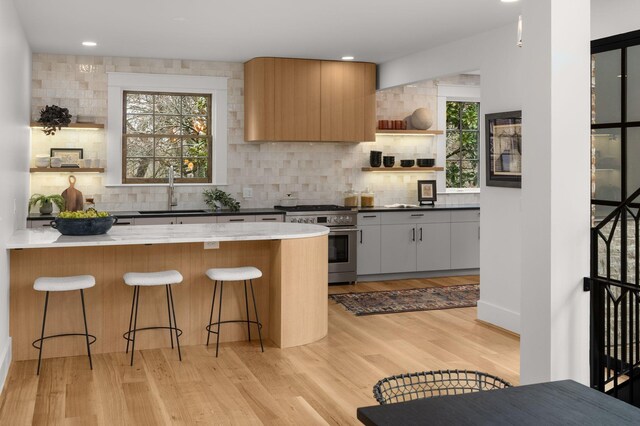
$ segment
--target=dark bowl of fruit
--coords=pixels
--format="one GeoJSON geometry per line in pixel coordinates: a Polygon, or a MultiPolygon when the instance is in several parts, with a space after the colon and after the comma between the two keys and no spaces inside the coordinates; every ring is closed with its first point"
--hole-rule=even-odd
{"type": "Polygon", "coordinates": [[[86,212],[80,211],[73,212],[69,211],[60,212],[58,216],[51,223],[51,227],[58,230],[61,234],[66,235],[78,236],[87,235],[97,235],[104,234],[110,230],[113,225],[117,222],[117,218],[111,215],[107,212],[99,212],[91,209],[86,212]]]}

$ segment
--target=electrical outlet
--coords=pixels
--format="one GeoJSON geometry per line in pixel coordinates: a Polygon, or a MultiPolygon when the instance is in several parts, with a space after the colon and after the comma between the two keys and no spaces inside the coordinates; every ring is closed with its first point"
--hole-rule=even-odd
{"type": "Polygon", "coordinates": [[[252,198],[253,196],[253,188],[249,187],[245,187],[244,189],[243,187],[243,198],[252,198]]]}
{"type": "Polygon", "coordinates": [[[219,249],[219,242],[204,242],[204,248],[205,250],[212,249],[219,249]]]}

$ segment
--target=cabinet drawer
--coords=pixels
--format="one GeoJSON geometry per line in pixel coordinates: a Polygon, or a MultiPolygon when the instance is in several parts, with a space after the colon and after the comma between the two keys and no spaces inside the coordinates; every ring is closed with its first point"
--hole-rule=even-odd
{"type": "Polygon", "coordinates": [[[381,214],[381,224],[400,224],[423,223],[449,223],[451,220],[451,216],[450,211],[427,211],[423,212],[419,211],[410,211],[406,212],[385,212],[381,214]]]}
{"type": "Polygon", "coordinates": [[[274,215],[258,215],[254,216],[255,221],[258,222],[284,222],[284,215],[276,214],[274,215]]]}
{"type": "Polygon", "coordinates": [[[53,219],[49,219],[45,220],[31,220],[27,221],[27,228],[32,228],[51,227],[50,223],[53,219]]]}
{"type": "Polygon", "coordinates": [[[135,218],[133,222],[135,226],[140,225],[171,225],[176,223],[176,217],[157,217],[153,218],[145,217],[140,218],[135,218]]]}
{"type": "Polygon", "coordinates": [[[216,217],[212,216],[186,216],[182,217],[176,217],[176,224],[198,224],[213,223],[217,223],[216,217]]]}
{"type": "Polygon", "coordinates": [[[457,211],[451,211],[451,222],[478,222],[480,219],[480,210],[461,210],[457,211]]]}
{"type": "Polygon", "coordinates": [[[358,225],[376,225],[381,223],[381,213],[358,213],[357,221],[358,225]]]}
{"type": "Polygon", "coordinates": [[[249,222],[254,222],[255,220],[255,216],[251,215],[231,215],[227,216],[218,216],[217,219],[217,223],[228,223],[249,222]]]}

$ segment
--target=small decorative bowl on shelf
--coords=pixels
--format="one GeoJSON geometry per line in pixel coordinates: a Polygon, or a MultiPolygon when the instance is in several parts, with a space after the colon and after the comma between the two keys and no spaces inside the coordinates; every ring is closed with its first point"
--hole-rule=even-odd
{"type": "Polygon", "coordinates": [[[415,164],[415,160],[401,160],[400,163],[401,167],[406,167],[404,168],[413,167],[415,164]]]}
{"type": "Polygon", "coordinates": [[[417,165],[420,167],[433,167],[435,164],[435,159],[431,158],[421,158],[417,159],[417,165]]]}
{"type": "Polygon", "coordinates": [[[99,235],[107,233],[117,221],[116,217],[112,216],[107,212],[97,212],[94,208],[87,211],[75,211],[77,212],[66,211],[60,212],[58,216],[51,223],[51,227],[57,230],[64,235],[76,236],[89,235],[99,235]]]}

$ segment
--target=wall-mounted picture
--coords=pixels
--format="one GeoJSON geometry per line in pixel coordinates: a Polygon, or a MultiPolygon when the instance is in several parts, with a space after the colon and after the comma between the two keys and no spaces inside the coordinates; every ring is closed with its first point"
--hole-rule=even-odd
{"type": "Polygon", "coordinates": [[[521,110],[501,113],[485,114],[486,148],[486,159],[487,163],[486,186],[512,187],[521,188],[522,166],[522,115],[521,110]]]}
{"type": "Polygon", "coordinates": [[[436,180],[418,180],[418,200],[420,205],[429,204],[434,204],[437,199],[436,180]]]}
{"type": "Polygon", "coordinates": [[[61,158],[62,162],[62,167],[75,168],[80,167],[80,160],[83,159],[83,148],[50,148],[50,157],[57,157],[61,158]]]}

